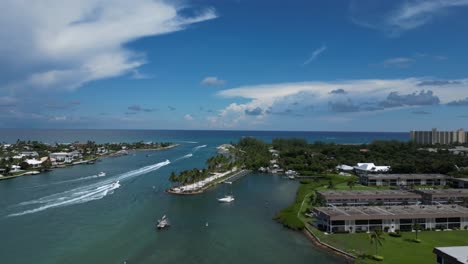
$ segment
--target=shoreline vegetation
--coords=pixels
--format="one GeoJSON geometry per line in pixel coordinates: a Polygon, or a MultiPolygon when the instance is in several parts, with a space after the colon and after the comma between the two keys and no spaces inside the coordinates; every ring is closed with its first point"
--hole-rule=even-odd
{"type": "Polygon", "coordinates": [[[23,176],[37,175],[54,169],[86,164],[93,164],[101,159],[108,157],[114,157],[128,155],[133,152],[140,151],[160,151],[174,148],[180,145],[168,142],[158,143],[154,142],[114,143],[109,143],[97,144],[91,140],[85,143],[76,142],[74,143],[62,143],[48,144],[36,141],[22,141],[18,140],[16,143],[12,144],[3,143],[0,148],[0,180],[5,180],[12,179],[23,176]]]}

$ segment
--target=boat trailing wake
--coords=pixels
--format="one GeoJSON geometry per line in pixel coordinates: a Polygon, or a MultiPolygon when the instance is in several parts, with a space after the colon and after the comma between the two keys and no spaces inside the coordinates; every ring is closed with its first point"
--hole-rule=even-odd
{"type": "Polygon", "coordinates": [[[199,142],[193,141],[179,141],[177,142],[192,144],[196,144],[199,142]]]}
{"type": "Polygon", "coordinates": [[[43,184],[29,187],[24,187],[27,188],[36,188],[43,187],[47,186],[56,185],[67,183],[78,182],[80,181],[93,179],[102,178],[106,176],[100,176],[96,174],[97,175],[93,175],[79,178],[75,179],[60,181],[55,182],[47,184],[43,184]]]}
{"type": "Polygon", "coordinates": [[[23,206],[40,205],[40,206],[17,213],[9,214],[8,217],[25,215],[42,211],[51,208],[89,202],[90,201],[102,199],[109,194],[112,194],[114,190],[120,188],[120,182],[157,170],[162,167],[170,164],[169,160],[148,166],[147,166],[112,177],[102,181],[72,189],[64,192],[54,194],[37,199],[20,203],[19,206],[23,206]]]}
{"type": "Polygon", "coordinates": [[[199,149],[207,147],[207,145],[199,145],[201,146],[194,147],[193,150],[194,152],[199,150],[199,149]]]}
{"type": "Polygon", "coordinates": [[[178,158],[175,160],[174,161],[174,162],[177,161],[188,158],[193,157],[193,154],[191,153],[188,154],[178,158]]]}

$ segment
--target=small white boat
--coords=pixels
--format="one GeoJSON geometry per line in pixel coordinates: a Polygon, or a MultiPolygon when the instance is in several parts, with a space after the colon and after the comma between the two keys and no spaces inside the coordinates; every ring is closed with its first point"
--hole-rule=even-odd
{"type": "Polygon", "coordinates": [[[112,187],[114,188],[116,188],[120,187],[119,181],[115,181],[112,183],[112,187]]]}
{"type": "Polygon", "coordinates": [[[105,172],[101,172],[100,173],[99,172],[97,176],[99,177],[103,177],[107,175],[106,174],[105,172]]]}
{"type": "Polygon", "coordinates": [[[159,221],[158,219],[157,229],[162,229],[170,226],[170,224],[168,219],[165,214],[159,221]]]}
{"type": "Polygon", "coordinates": [[[219,202],[225,203],[229,203],[235,200],[233,196],[231,195],[226,195],[225,197],[221,198],[218,199],[219,202]]]}

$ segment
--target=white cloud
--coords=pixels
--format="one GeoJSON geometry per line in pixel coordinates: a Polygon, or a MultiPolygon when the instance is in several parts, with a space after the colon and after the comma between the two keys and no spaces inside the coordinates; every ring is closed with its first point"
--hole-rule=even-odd
{"type": "Polygon", "coordinates": [[[279,113],[288,114],[292,116],[329,115],[332,110],[329,105],[341,105],[352,102],[354,111],[338,111],[342,112],[381,111],[389,111],[396,109],[415,107],[419,105],[430,105],[444,104],[462,98],[468,97],[468,79],[453,80],[442,86],[435,82],[431,82],[427,79],[417,78],[409,78],[405,79],[371,79],[323,82],[309,82],[266,84],[245,86],[219,91],[217,95],[226,98],[239,99],[243,101],[250,100],[244,103],[232,103],[220,111],[219,115],[210,118],[211,126],[230,127],[242,126],[254,121],[268,119],[270,115],[279,113]],[[345,90],[347,94],[330,93],[339,89],[345,90]],[[255,108],[258,115],[248,115],[251,110],[255,108]],[[421,83],[434,84],[421,87],[421,83]],[[309,109],[313,105],[313,112],[309,109]]]}
{"type": "Polygon", "coordinates": [[[318,48],[313,51],[311,56],[302,64],[305,65],[306,65],[310,63],[316,59],[320,54],[327,50],[327,46],[326,45],[322,45],[322,46],[318,48]]]}
{"type": "Polygon", "coordinates": [[[132,73],[140,66],[146,62],[144,55],[130,50],[124,46],[130,42],[143,37],[165,34],[185,29],[190,24],[212,19],[216,17],[215,11],[211,9],[200,10],[190,17],[183,16],[179,12],[186,7],[176,3],[160,0],[76,0],[72,1],[50,0],[26,1],[7,0],[0,3],[0,39],[6,40],[0,46],[0,75],[8,77],[6,88],[13,89],[75,89],[87,82],[132,73]]]}
{"type": "Polygon", "coordinates": [[[402,3],[389,1],[384,9],[381,4],[375,1],[353,1],[350,6],[351,20],[356,24],[365,27],[385,31],[391,36],[399,36],[402,32],[416,29],[425,25],[431,22],[435,19],[442,16],[447,15],[450,9],[468,6],[468,0],[414,0],[412,1],[405,1],[402,3]]]}
{"type": "Polygon", "coordinates": [[[413,58],[403,57],[398,57],[394,58],[390,58],[383,61],[383,65],[385,66],[408,67],[412,62],[413,64],[414,60],[413,58]]]}
{"type": "Polygon", "coordinates": [[[190,114],[186,114],[184,117],[185,120],[188,121],[193,121],[194,119],[194,117],[190,114]]]}
{"type": "Polygon", "coordinates": [[[403,30],[410,30],[424,25],[428,23],[434,19],[434,17],[442,13],[446,9],[454,7],[467,6],[468,4],[468,0],[432,0],[430,1],[427,0],[423,1],[407,2],[402,6],[388,18],[387,23],[391,26],[403,30]]]}
{"type": "Polygon", "coordinates": [[[200,82],[202,85],[211,86],[221,86],[225,84],[226,82],[227,81],[217,78],[219,77],[213,76],[209,76],[211,77],[206,77],[200,82]]]}

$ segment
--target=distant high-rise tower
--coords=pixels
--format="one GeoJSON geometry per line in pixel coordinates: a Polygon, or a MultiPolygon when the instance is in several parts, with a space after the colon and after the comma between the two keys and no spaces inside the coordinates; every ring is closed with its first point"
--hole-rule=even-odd
{"type": "Polygon", "coordinates": [[[419,131],[411,130],[410,133],[411,141],[420,144],[428,145],[441,144],[445,145],[457,143],[462,144],[468,143],[468,133],[464,129],[460,129],[453,131],[439,131],[435,128],[431,129],[433,130],[427,131],[419,131]]]}

